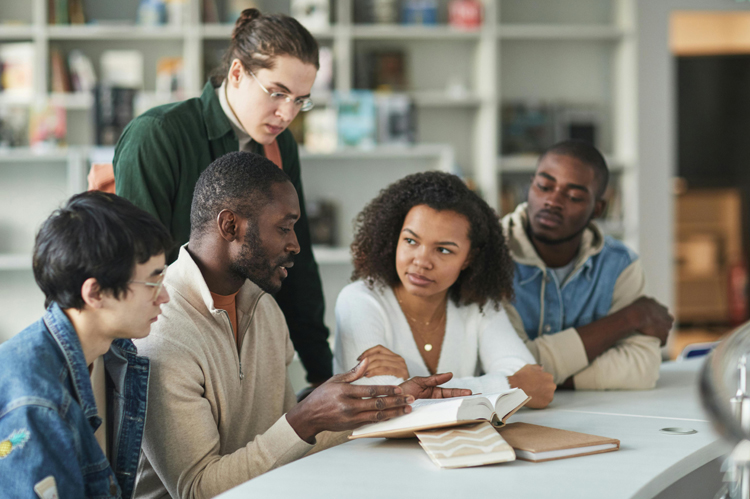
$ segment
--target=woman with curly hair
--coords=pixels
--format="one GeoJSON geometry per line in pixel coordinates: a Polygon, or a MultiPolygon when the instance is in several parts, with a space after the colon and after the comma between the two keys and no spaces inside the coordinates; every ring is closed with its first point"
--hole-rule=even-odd
{"type": "Polygon", "coordinates": [[[455,376],[446,386],[468,388],[475,392],[492,393],[518,386],[533,398],[528,406],[540,408],[550,404],[555,388],[551,375],[542,371],[513,328],[501,303],[513,295],[513,266],[497,216],[492,209],[456,176],[439,172],[427,172],[408,176],[385,189],[357,216],[354,241],[351,246],[354,264],[353,283],[344,288],[338,297],[335,310],[337,325],[334,366],[336,372],[347,371],[363,358],[368,358],[367,383],[395,384],[412,376],[422,376],[438,372],[452,372],[455,376]]]}

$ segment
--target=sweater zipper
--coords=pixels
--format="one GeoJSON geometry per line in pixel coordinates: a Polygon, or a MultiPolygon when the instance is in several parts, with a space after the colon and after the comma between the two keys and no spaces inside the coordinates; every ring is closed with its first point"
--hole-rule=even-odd
{"type": "Polygon", "coordinates": [[[240,357],[239,347],[237,344],[237,337],[235,334],[229,315],[227,311],[222,309],[218,309],[223,312],[226,317],[228,322],[229,322],[230,330],[232,334],[232,339],[235,345],[235,350],[237,354],[237,358],[239,367],[239,377],[240,381],[244,380],[244,374],[242,369],[242,365],[240,357]]]}

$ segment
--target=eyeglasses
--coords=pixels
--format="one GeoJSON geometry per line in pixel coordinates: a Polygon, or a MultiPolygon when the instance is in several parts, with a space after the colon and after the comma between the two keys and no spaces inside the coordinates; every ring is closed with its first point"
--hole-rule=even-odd
{"type": "Polygon", "coordinates": [[[161,291],[168,266],[169,265],[165,265],[160,273],[156,277],[158,278],[156,282],[131,280],[129,283],[134,283],[143,284],[146,286],[154,288],[154,293],[151,301],[156,301],[161,291]]]}
{"type": "Polygon", "coordinates": [[[276,103],[280,103],[283,101],[287,103],[293,103],[298,110],[304,112],[311,110],[314,106],[313,101],[309,98],[299,98],[295,99],[288,94],[281,92],[270,92],[257,78],[251,71],[248,71],[265,93],[268,94],[272,101],[276,103]]]}

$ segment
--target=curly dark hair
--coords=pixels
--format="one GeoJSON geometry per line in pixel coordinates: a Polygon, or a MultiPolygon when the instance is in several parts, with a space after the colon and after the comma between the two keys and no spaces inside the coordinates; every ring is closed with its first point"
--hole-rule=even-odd
{"type": "Polygon", "coordinates": [[[377,197],[368,204],[355,220],[355,238],[351,246],[354,268],[352,280],[363,279],[371,289],[376,283],[393,287],[401,283],[395,267],[396,250],[402,226],[408,212],[417,205],[425,205],[437,211],[450,210],[464,216],[470,222],[471,262],[449,289],[449,296],[458,305],[478,304],[480,309],[490,300],[498,310],[501,300],[513,300],[513,275],[514,267],[498,217],[491,207],[454,175],[441,172],[425,172],[407,176],[382,190],[377,197]]]}

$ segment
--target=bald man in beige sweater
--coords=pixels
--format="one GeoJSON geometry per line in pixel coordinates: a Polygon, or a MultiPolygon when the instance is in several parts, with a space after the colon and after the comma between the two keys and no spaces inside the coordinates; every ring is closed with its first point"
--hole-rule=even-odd
{"type": "Polygon", "coordinates": [[[135,494],[139,498],[209,498],[309,453],[345,441],[348,431],[368,422],[382,420],[411,411],[408,404],[416,398],[437,398],[470,394],[469,390],[436,388],[451,378],[450,374],[411,379],[399,386],[366,386],[349,384],[364,375],[366,363],[328,380],[297,405],[286,371],[294,355],[284,316],[272,296],[280,287],[300,248],[293,228],[300,212],[298,196],[285,173],[260,155],[236,152],[217,159],[202,174],[196,186],[191,213],[191,237],[167,272],[165,284],[172,298],[148,338],[138,343],[139,352],[151,359],[148,413],[135,494]]]}

